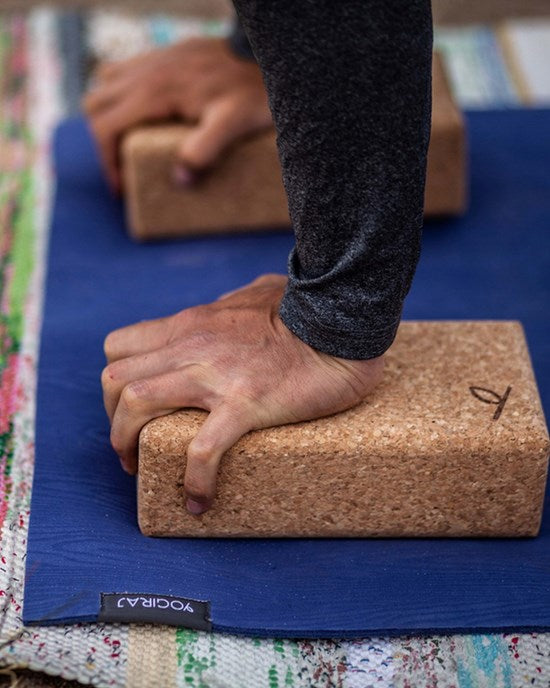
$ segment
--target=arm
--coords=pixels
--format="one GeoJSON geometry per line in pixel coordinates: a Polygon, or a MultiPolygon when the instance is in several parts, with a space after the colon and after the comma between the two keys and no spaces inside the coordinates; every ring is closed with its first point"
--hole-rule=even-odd
{"type": "Polygon", "coordinates": [[[432,26],[429,0],[322,0],[295,2],[291,0],[235,0],[236,8],[263,74],[277,131],[280,159],[297,243],[289,258],[289,279],[280,312],[284,324],[305,342],[323,352],[347,358],[371,358],[382,354],[392,343],[419,256],[426,161],[431,109],[432,26]]]}
{"type": "Polygon", "coordinates": [[[164,319],[140,323],[111,333],[104,344],[109,364],[102,373],[105,403],[112,425],[110,438],[127,471],[136,472],[138,433],[149,420],[183,407],[198,407],[210,413],[188,448],[185,481],[188,509],[197,515],[210,507],[214,499],[217,470],[224,453],[247,431],[329,415],[358,404],[382,379],[383,353],[392,341],[418,257],[430,108],[431,27],[428,0],[391,2],[351,0],[340,3],[280,0],[238,0],[237,6],[265,80],[276,125],[283,172],[297,244],[290,257],[289,278],[269,275],[208,305],[191,308],[164,319]]]}

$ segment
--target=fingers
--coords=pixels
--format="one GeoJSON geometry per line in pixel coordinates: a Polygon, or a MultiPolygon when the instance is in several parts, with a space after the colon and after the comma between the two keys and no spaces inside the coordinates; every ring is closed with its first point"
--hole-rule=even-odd
{"type": "Polygon", "coordinates": [[[141,380],[177,370],[188,370],[194,366],[193,354],[191,350],[184,352],[191,358],[185,364],[182,360],[182,346],[169,346],[142,354],[120,359],[109,364],[104,368],[101,378],[105,408],[111,423],[123,389],[132,382],[141,380]]]}
{"type": "Polygon", "coordinates": [[[177,153],[182,166],[186,166],[193,170],[203,170],[213,165],[226,148],[234,142],[243,132],[243,124],[235,105],[230,100],[219,100],[206,107],[199,122],[187,137],[177,153]]]}
{"type": "Polygon", "coordinates": [[[122,62],[118,60],[117,61],[111,60],[106,60],[101,62],[100,62],[93,68],[92,77],[93,81],[96,82],[107,80],[115,76],[120,71],[122,62]]]}
{"type": "Polygon", "coordinates": [[[146,88],[142,88],[116,99],[111,107],[100,110],[98,114],[91,119],[91,126],[94,133],[102,162],[110,185],[115,191],[120,191],[122,185],[120,176],[118,147],[120,138],[123,133],[133,126],[148,119],[159,119],[170,116],[169,102],[161,99],[153,92],[146,88]]]}
{"type": "Polygon", "coordinates": [[[208,408],[214,401],[211,388],[206,380],[184,369],[144,379],[136,380],[126,385],[122,391],[113,416],[111,431],[111,443],[120,458],[123,468],[132,475],[137,471],[138,447],[139,434],[144,425],[154,418],[165,415],[183,407],[208,408]]]}
{"type": "Polygon", "coordinates": [[[134,381],[123,388],[113,418],[111,432],[111,443],[120,458],[124,470],[133,475],[138,471],[138,447],[140,430],[152,419],[171,413],[180,408],[188,407],[212,409],[200,430],[188,446],[184,487],[187,497],[187,509],[194,514],[199,514],[210,508],[215,497],[216,480],[219,465],[224,453],[254,426],[252,409],[244,401],[239,405],[234,400],[217,403],[213,385],[193,373],[183,370],[134,381]]]}
{"type": "Polygon", "coordinates": [[[92,86],[82,99],[82,106],[87,116],[91,117],[97,115],[99,111],[136,92],[142,90],[153,82],[157,82],[159,78],[159,69],[156,64],[155,55],[150,53],[146,53],[126,60],[121,60],[113,62],[102,63],[94,70],[92,86]]]}
{"type": "Polygon", "coordinates": [[[130,90],[131,86],[125,78],[111,79],[105,80],[89,91],[85,94],[82,100],[82,107],[88,117],[93,117],[99,114],[100,111],[105,109],[109,106],[112,106],[130,90]]]}
{"type": "Polygon", "coordinates": [[[235,404],[225,402],[211,411],[198,433],[188,446],[184,487],[187,497],[187,509],[194,514],[199,514],[210,508],[215,497],[216,481],[219,465],[224,453],[230,449],[242,436],[252,429],[253,425],[251,411],[244,406],[239,407],[235,404]]]}
{"type": "Polygon", "coordinates": [[[107,361],[109,363],[125,358],[156,350],[168,344],[172,337],[175,324],[174,316],[171,316],[137,323],[111,332],[106,338],[104,344],[104,350],[107,361]]]}
{"type": "Polygon", "coordinates": [[[129,58],[113,60],[106,60],[100,63],[94,68],[93,77],[98,81],[105,81],[131,72],[144,64],[149,64],[151,57],[152,50],[148,52],[141,53],[129,58]]]}

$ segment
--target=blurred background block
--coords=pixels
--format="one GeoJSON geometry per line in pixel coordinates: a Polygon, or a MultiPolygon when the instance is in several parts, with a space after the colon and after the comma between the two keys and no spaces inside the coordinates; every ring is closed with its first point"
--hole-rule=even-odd
{"type": "Polygon", "coordinates": [[[186,126],[167,124],[140,128],[128,133],[122,145],[122,158],[127,224],[128,230],[133,237],[140,240],[201,234],[223,231],[278,228],[289,226],[287,201],[282,182],[274,131],[269,130],[237,142],[226,151],[214,167],[206,172],[189,188],[178,186],[174,179],[175,152],[192,128],[186,126]]]}
{"type": "MultiPolygon", "coordinates": [[[[241,140],[224,153],[217,165],[205,173],[190,188],[180,188],[174,181],[175,152],[189,131],[188,126],[163,124],[138,128],[127,134],[122,144],[122,159],[128,231],[133,237],[141,240],[225,231],[278,228],[289,225],[286,196],[283,188],[274,132],[266,132],[241,140]]],[[[427,216],[460,215],[466,208],[467,169],[466,140],[464,119],[452,96],[440,56],[436,54],[433,65],[433,106],[431,138],[429,148],[424,212],[427,216]]]]}
{"type": "Polygon", "coordinates": [[[426,216],[459,215],[466,211],[468,179],[465,121],[451,91],[441,55],[434,52],[432,83],[432,114],[431,133],[428,153],[424,211],[426,216]]]}

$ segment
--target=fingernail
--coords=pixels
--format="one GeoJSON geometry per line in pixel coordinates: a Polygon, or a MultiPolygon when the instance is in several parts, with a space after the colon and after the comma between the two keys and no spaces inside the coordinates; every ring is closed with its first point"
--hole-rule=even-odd
{"type": "Polygon", "coordinates": [[[190,186],[194,183],[195,179],[195,175],[186,167],[180,163],[176,163],[173,168],[173,181],[176,185],[184,188],[190,186]]]}
{"type": "Polygon", "coordinates": [[[198,515],[202,513],[207,510],[205,505],[198,502],[192,499],[187,499],[186,506],[189,512],[195,515],[198,515]]]}

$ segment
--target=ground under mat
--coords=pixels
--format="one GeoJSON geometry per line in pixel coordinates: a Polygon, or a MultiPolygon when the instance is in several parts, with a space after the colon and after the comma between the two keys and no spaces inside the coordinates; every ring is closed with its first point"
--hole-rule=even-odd
{"type": "MultiPolygon", "coordinates": [[[[292,238],[288,233],[199,239],[138,246],[125,237],[121,205],[106,190],[84,121],[72,119],[59,128],[54,146],[58,183],[48,263],[48,278],[40,359],[37,410],[36,459],[27,560],[23,622],[42,624],[98,620],[102,593],[157,594],[209,601],[212,629],[246,634],[288,637],[347,637],[378,634],[550,629],[550,498],[547,494],[544,523],[539,538],[512,540],[441,539],[319,540],[161,540],[142,537],[136,523],[135,480],[123,473],[108,440],[109,428],[102,406],[99,376],[103,366],[102,339],[112,328],[207,301],[263,272],[284,270],[292,238]]],[[[405,308],[405,317],[418,319],[485,318],[519,319],[524,323],[546,409],[550,404],[549,246],[550,193],[547,171],[550,166],[550,110],[470,113],[472,195],[470,211],[464,219],[429,224],[425,230],[421,263],[405,308]]]]}

